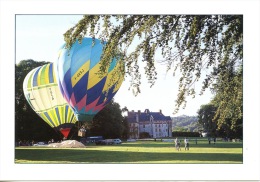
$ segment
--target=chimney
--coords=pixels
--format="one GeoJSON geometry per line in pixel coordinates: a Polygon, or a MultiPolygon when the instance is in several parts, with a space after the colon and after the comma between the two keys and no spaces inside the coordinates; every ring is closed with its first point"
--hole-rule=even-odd
{"type": "Polygon", "coordinates": [[[159,110],[160,114],[162,114],[162,110],[160,108],[159,110]]]}
{"type": "Polygon", "coordinates": [[[141,111],[139,109],[138,111],[138,115],[140,115],[141,111]]]}

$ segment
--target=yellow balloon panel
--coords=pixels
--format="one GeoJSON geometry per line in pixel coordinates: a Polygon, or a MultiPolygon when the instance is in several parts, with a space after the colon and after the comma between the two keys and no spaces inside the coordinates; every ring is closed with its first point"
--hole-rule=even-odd
{"type": "Polygon", "coordinates": [[[58,85],[55,78],[55,73],[53,69],[53,64],[52,63],[36,68],[29,72],[24,80],[23,86],[24,94],[28,102],[34,111],[47,123],[52,127],[58,127],[68,123],[73,124],[77,121],[73,113],[73,112],[60,92],[58,85]]]}

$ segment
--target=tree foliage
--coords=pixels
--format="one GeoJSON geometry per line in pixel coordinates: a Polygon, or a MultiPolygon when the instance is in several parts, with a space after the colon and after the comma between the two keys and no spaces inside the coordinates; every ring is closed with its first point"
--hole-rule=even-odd
{"type": "Polygon", "coordinates": [[[211,104],[206,104],[201,106],[198,112],[198,122],[201,127],[205,133],[206,132],[209,133],[210,136],[215,136],[216,134],[217,125],[215,121],[213,119],[215,115],[216,109],[215,105],[211,104]]]}
{"type": "MultiPolygon", "coordinates": [[[[195,83],[200,80],[201,75],[203,70],[208,70],[208,73],[203,81],[203,85],[200,91],[202,95],[206,88],[210,88],[217,80],[224,82],[222,79],[226,78],[230,69],[242,64],[243,56],[243,15],[85,15],[76,25],[71,28],[64,34],[64,38],[67,44],[67,48],[70,48],[75,41],[80,40],[85,36],[97,37],[104,41],[107,41],[102,57],[102,67],[101,72],[107,69],[112,57],[118,56],[120,51],[120,57],[124,62],[126,66],[126,75],[132,77],[130,86],[136,95],[141,91],[139,90],[141,75],[138,61],[139,57],[147,65],[144,67],[148,82],[152,85],[156,82],[155,53],[160,52],[163,57],[164,62],[166,62],[168,70],[173,69],[173,76],[179,70],[181,74],[179,81],[179,88],[174,111],[176,114],[181,106],[185,107],[187,97],[195,97],[196,93],[195,88],[195,83]],[[134,46],[133,51],[129,51],[131,46],[134,46]]],[[[226,105],[222,105],[217,113],[221,112],[226,105]]],[[[229,90],[233,90],[232,85],[226,85],[229,90]]],[[[230,93],[225,99],[229,100],[230,93]]]]}
{"type": "Polygon", "coordinates": [[[243,112],[243,73],[242,64],[239,69],[235,70],[231,67],[227,74],[223,75],[218,79],[216,84],[214,86],[213,90],[214,90],[216,94],[212,102],[216,104],[214,105],[218,105],[218,109],[215,118],[219,123],[220,127],[223,122],[227,118],[231,119],[231,125],[233,128],[236,124],[236,121],[242,118],[243,112]]]}
{"type": "Polygon", "coordinates": [[[243,66],[241,65],[236,69],[235,70],[233,65],[228,67],[229,69],[227,73],[223,75],[220,75],[220,78],[218,78],[216,84],[213,85],[213,91],[215,92],[215,96],[212,102],[217,108],[216,113],[214,117],[214,121],[216,121],[218,126],[218,129],[225,128],[229,128],[227,129],[231,131],[230,132],[239,134],[241,136],[242,131],[243,115],[243,66]]]}
{"type": "Polygon", "coordinates": [[[105,138],[120,138],[124,135],[128,136],[127,135],[127,131],[126,130],[127,125],[125,125],[124,119],[121,112],[120,105],[112,100],[112,101],[94,117],[93,120],[92,124],[90,126],[90,131],[91,135],[100,135],[104,137],[105,138]]]}
{"type": "MultiPolygon", "coordinates": [[[[217,95],[209,104],[203,105],[202,105],[198,111],[198,123],[200,127],[203,131],[208,132],[210,136],[224,137],[233,138],[243,138],[243,135],[242,116],[233,116],[229,115],[225,117],[223,117],[227,114],[231,114],[232,110],[234,110],[233,105],[235,104],[230,103],[231,106],[226,106],[228,107],[223,108],[222,112],[219,113],[219,110],[221,106],[222,108],[222,104],[226,104],[231,101],[223,102],[222,101],[219,103],[217,102],[219,95],[217,95]]],[[[235,111],[238,113],[241,111],[235,111]]]]}
{"type": "Polygon", "coordinates": [[[24,96],[23,89],[23,82],[26,75],[33,69],[39,66],[49,63],[44,61],[40,62],[38,62],[30,59],[28,60],[22,60],[19,64],[15,65],[15,139],[16,141],[21,140],[47,140],[45,141],[52,139],[61,139],[61,135],[60,135],[56,132],[37,115],[32,109],[26,100],[24,96]]]}

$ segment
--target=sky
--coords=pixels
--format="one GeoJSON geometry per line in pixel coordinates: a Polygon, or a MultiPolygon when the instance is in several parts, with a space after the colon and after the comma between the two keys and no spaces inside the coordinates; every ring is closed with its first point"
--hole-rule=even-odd
{"type": "MultiPolygon", "coordinates": [[[[15,22],[16,20],[16,63],[19,63],[21,60],[32,59],[36,61],[45,61],[54,62],[57,57],[57,52],[60,46],[64,44],[63,34],[70,28],[76,24],[82,17],[82,15],[16,15],[15,22]]],[[[125,80],[114,98],[116,102],[120,104],[121,108],[126,106],[129,110],[133,111],[148,109],[153,112],[159,112],[160,109],[164,115],[173,117],[175,116],[184,115],[195,116],[201,105],[209,103],[210,99],[213,97],[209,90],[202,96],[197,95],[194,99],[188,98],[185,110],[181,107],[178,113],[172,115],[175,108],[175,102],[178,92],[178,74],[173,78],[171,70],[166,74],[166,66],[161,64],[158,62],[156,65],[158,77],[154,86],[151,88],[142,69],[141,89],[141,93],[136,96],[135,97],[130,87],[130,77],[125,77],[125,80]]],[[[196,83],[196,87],[198,94],[201,83],[196,83]]],[[[161,58],[157,56],[155,59],[160,60],[161,58]]],[[[139,65],[143,66],[141,61],[139,65]]]]}

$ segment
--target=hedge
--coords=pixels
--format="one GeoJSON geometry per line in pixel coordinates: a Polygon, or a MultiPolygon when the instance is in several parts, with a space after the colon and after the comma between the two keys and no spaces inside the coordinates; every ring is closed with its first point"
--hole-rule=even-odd
{"type": "Polygon", "coordinates": [[[199,132],[172,132],[172,137],[200,137],[200,136],[199,132]]]}

